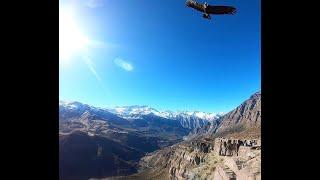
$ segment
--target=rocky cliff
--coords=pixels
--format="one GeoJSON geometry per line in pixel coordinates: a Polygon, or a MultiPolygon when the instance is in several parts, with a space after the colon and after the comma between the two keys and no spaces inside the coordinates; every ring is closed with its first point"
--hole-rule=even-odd
{"type": "Polygon", "coordinates": [[[147,155],[140,162],[140,173],[127,177],[118,179],[159,179],[159,175],[154,178],[157,173],[162,172],[162,179],[174,180],[195,179],[220,179],[224,180],[237,179],[243,180],[252,179],[260,179],[261,173],[261,141],[258,139],[238,139],[217,138],[213,139],[205,139],[194,141],[187,143],[181,143],[147,155]]]}
{"type": "Polygon", "coordinates": [[[261,122],[261,93],[259,92],[253,95],[247,100],[234,110],[228,113],[219,119],[219,124],[215,124],[210,127],[206,127],[200,131],[199,135],[193,138],[175,145],[157,151],[149,154],[141,159],[139,173],[123,179],[168,179],[172,180],[193,179],[218,179],[225,180],[238,179],[242,180],[253,179],[261,179],[261,134],[260,130],[261,122]]]}
{"type": "Polygon", "coordinates": [[[236,127],[241,127],[244,129],[248,129],[252,128],[261,127],[261,92],[258,92],[253,95],[247,100],[235,109],[232,111],[223,116],[219,121],[221,122],[215,131],[216,132],[221,132],[236,127]]]}

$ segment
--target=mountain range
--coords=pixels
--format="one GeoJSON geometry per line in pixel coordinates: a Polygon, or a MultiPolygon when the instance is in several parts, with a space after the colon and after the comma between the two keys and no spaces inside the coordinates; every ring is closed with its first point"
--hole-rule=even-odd
{"type": "Polygon", "coordinates": [[[139,165],[139,172],[129,176],[118,177],[113,179],[140,180],[146,179],[165,180],[169,180],[173,179],[177,180],[192,179],[236,180],[245,180],[252,179],[261,180],[261,92],[257,92],[236,108],[220,118],[218,126],[207,126],[202,129],[193,137],[185,141],[180,142],[171,146],[149,153],[140,160],[139,165]]]}
{"type": "Polygon", "coordinates": [[[68,102],[63,100],[59,102],[60,164],[61,179],[86,179],[89,177],[98,177],[124,175],[131,174],[137,172],[137,161],[147,153],[172,145],[183,140],[183,138],[210,124],[215,122],[222,114],[207,113],[201,112],[176,112],[166,111],[162,112],[147,106],[128,106],[112,108],[100,108],[74,101],[68,102]],[[106,166],[105,161],[109,161],[110,166],[106,166]],[[103,152],[97,152],[100,147],[103,152]],[[117,151],[110,151],[113,149],[117,149],[117,151]],[[95,157],[99,154],[99,159],[95,157]],[[123,156],[127,153],[129,156],[123,156]]]}
{"type": "Polygon", "coordinates": [[[134,131],[144,132],[149,134],[158,135],[165,133],[170,136],[173,135],[176,139],[180,139],[210,124],[216,124],[218,119],[224,114],[222,113],[209,113],[196,111],[192,112],[185,111],[181,112],[164,111],[162,112],[147,106],[127,106],[112,108],[100,108],[74,101],[69,102],[63,101],[59,101],[59,113],[60,131],[65,132],[69,126],[63,126],[71,121],[74,125],[81,122],[83,126],[85,123],[82,119],[87,118],[89,124],[93,120],[103,122],[104,124],[108,124],[117,128],[123,129],[123,131],[130,129],[134,131]]]}
{"type": "MultiPolygon", "coordinates": [[[[60,179],[80,179],[114,177],[134,179],[150,179],[150,177],[164,177],[164,175],[172,179],[181,179],[187,171],[194,175],[192,168],[185,159],[180,156],[188,151],[193,160],[198,159],[193,151],[198,148],[210,147],[211,145],[200,145],[210,138],[212,143],[216,137],[260,138],[261,114],[261,93],[257,92],[239,106],[232,111],[226,114],[219,113],[191,112],[183,112],[159,111],[148,106],[127,106],[111,108],[101,108],[88,105],[74,101],[69,102],[65,101],[59,101],[59,141],[60,156],[59,160],[60,174],[60,179]],[[172,158],[179,159],[184,163],[184,168],[177,167],[172,158]],[[150,167],[154,167],[154,171],[150,171],[150,167]],[[176,172],[171,172],[174,168],[176,172]]],[[[210,151],[205,150],[206,154],[210,151]]]]}

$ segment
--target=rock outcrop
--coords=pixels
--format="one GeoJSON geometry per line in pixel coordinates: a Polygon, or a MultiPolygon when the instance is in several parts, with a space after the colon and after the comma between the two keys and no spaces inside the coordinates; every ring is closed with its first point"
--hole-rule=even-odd
{"type": "Polygon", "coordinates": [[[258,129],[259,134],[260,133],[261,123],[261,92],[257,92],[244,102],[235,109],[226,114],[213,123],[208,127],[208,126],[204,127],[200,130],[197,130],[202,133],[197,134],[199,135],[203,134],[210,135],[214,135],[218,134],[221,136],[228,135],[228,134],[241,132],[250,129],[258,129]]]}
{"type": "Polygon", "coordinates": [[[140,164],[142,167],[141,172],[143,173],[134,176],[140,178],[132,178],[135,179],[147,179],[153,173],[165,170],[162,174],[168,174],[167,179],[174,180],[197,179],[219,179],[226,180],[235,179],[246,180],[251,178],[260,179],[261,159],[260,155],[262,150],[260,150],[261,144],[260,139],[238,139],[216,138],[214,139],[205,139],[193,141],[186,143],[181,143],[150,154],[146,156],[141,160],[140,164]],[[145,176],[147,173],[149,176],[145,176]]]}
{"type": "Polygon", "coordinates": [[[259,139],[234,139],[220,138],[216,138],[214,142],[214,153],[215,155],[226,156],[238,156],[239,154],[240,149],[248,148],[251,149],[260,149],[261,145],[261,140],[259,139]]]}
{"type": "Polygon", "coordinates": [[[221,132],[237,126],[240,127],[248,129],[248,128],[261,127],[261,92],[257,92],[248,99],[234,110],[228,113],[221,118],[220,121],[221,122],[216,130],[216,132],[221,132]]]}

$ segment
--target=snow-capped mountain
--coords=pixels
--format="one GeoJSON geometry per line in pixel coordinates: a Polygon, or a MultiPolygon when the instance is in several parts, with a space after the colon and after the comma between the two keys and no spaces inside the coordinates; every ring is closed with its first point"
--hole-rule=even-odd
{"type": "Polygon", "coordinates": [[[222,113],[211,113],[196,111],[186,111],[182,112],[178,112],[174,114],[176,115],[173,117],[182,117],[186,118],[190,117],[202,119],[210,121],[212,121],[216,120],[224,114],[222,113]]]}
{"type": "Polygon", "coordinates": [[[108,111],[116,114],[124,118],[139,118],[143,115],[153,115],[169,119],[175,119],[173,120],[184,118],[196,118],[206,120],[211,122],[217,119],[223,115],[223,113],[211,113],[196,111],[181,111],[175,112],[167,110],[168,111],[159,111],[155,109],[148,106],[139,106],[135,105],[133,106],[125,106],[108,109],[108,111]]]}
{"type": "Polygon", "coordinates": [[[148,126],[169,125],[168,127],[173,128],[173,129],[178,128],[185,132],[193,132],[209,124],[214,125],[219,125],[218,119],[224,114],[220,113],[211,113],[196,111],[182,111],[178,112],[168,111],[159,111],[151,107],[147,106],[126,106],[111,108],[101,108],[92,106],[78,102],[74,101],[59,101],[59,120],[77,119],[87,112],[90,114],[89,119],[98,119],[107,121],[117,125],[139,128],[148,126]]]}
{"type": "Polygon", "coordinates": [[[148,119],[148,116],[154,116],[166,119],[179,121],[182,127],[185,128],[195,131],[209,124],[216,126],[219,123],[218,120],[222,115],[223,117],[223,113],[211,113],[196,111],[181,111],[175,112],[167,110],[168,111],[159,111],[155,109],[148,106],[138,106],[134,105],[136,106],[128,106],[118,107],[110,109],[108,109],[108,111],[114,113],[123,118],[128,119],[148,119]]]}
{"type": "Polygon", "coordinates": [[[80,110],[84,111],[90,109],[94,111],[108,111],[117,115],[124,118],[139,118],[139,116],[146,115],[153,115],[169,119],[175,119],[183,117],[184,118],[190,118],[190,117],[203,119],[206,120],[211,121],[215,120],[225,114],[223,113],[212,113],[196,111],[179,111],[175,112],[167,110],[165,111],[159,111],[151,107],[145,105],[143,106],[136,105],[130,106],[124,106],[112,108],[101,108],[92,106],[75,101],[59,101],[60,111],[62,106],[63,109],[72,110],[80,110]]]}
{"type": "Polygon", "coordinates": [[[124,118],[131,119],[136,119],[141,117],[139,116],[145,115],[149,115],[154,114],[152,115],[163,117],[162,113],[153,108],[152,108],[148,106],[139,106],[135,105],[133,106],[126,106],[111,108],[107,109],[108,111],[116,114],[124,118]]]}

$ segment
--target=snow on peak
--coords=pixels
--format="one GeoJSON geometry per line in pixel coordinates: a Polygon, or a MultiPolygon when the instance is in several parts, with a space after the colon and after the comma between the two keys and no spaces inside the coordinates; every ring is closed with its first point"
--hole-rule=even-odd
{"type": "Polygon", "coordinates": [[[211,121],[215,120],[221,116],[221,114],[219,113],[211,113],[196,111],[184,111],[180,112],[166,111],[159,111],[155,109],[148,106],[139,106],[136,105],[132,106],[128,106],[116,107],[112,109],[109,109],[109,111],[117,114],[125,118],[138,118],[142,115],[148,115],[152,114],[160,117],[169,119],[188,118],[195,118],[204,119],[210,121],[211,121]]]}
{"type": "Polygon", "coordinates": [[[212,113],[196,111],[183,111],[175,114],[177,115],[175,116],[178,116],[186,118],[190,117],[195,118],[204,119],[210,121],[211,121],[215,120],[221,116],[219,113],[212,113]]]}
{"type": "Polygon", "coordinates": [[[139,106],[135,105],[133,106],[128,106],[116,107],[111,109],[107,109],[111,112],[119,115],[125,118],[136,118],[141,115],[146,115],[153,114],[159,116],[160,116],[160,112],[148,106],[139,106]]]}
{"type": "Polygon", "coordinates": [[[79,102],[75,101],[59,101],[59,106],[64,106],[65,108],[72,109],[76,109],[80,107],[81,106],[83,106],[83,104],[79,102]]]}
{"type": "Polygon", "coordinates": [[[213,121],[225,114],[223,113],[212,113],[196,111],[180,111],[176,112],[170,111],[159,111],[151,107],[145,105],[141,106],[136,105],[130,106],[120,106],[113,108],[100,108],[91,106],[75,101],[59,101],[59,105],[71,110],[82,109],[88,109],[86,108],[97,110],[106,110],[117,115],[127,119],[137,119],[144,115],[153,115],[168,119],[172,119],[174,120],[182,118],[196,118],[211,121],[213,121]]]}

